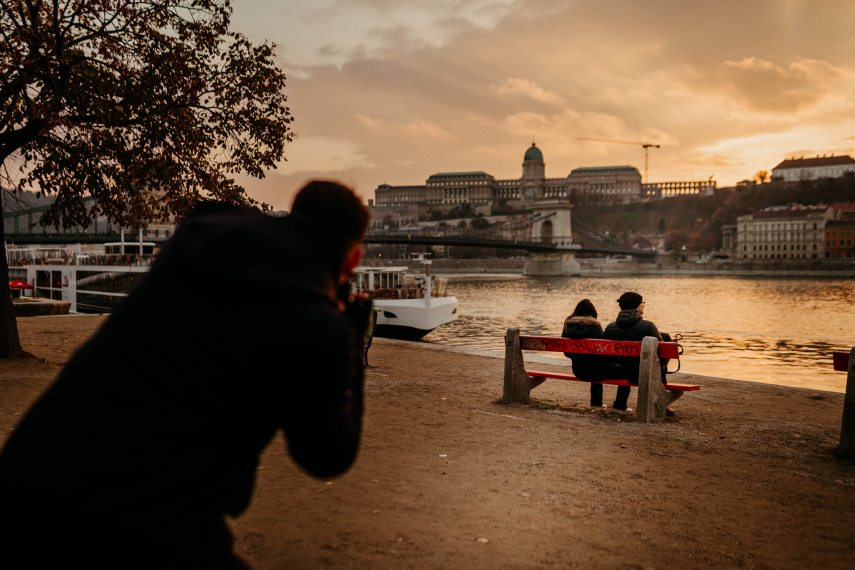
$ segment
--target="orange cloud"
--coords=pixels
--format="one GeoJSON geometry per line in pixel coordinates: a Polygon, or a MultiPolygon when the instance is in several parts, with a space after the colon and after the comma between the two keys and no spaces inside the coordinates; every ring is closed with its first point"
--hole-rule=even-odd
{"type": "Polygon", "coordinates": [[[784,66],[778,65],[770,61],[754,57],[750,57],[735,61],[726,61],[713,70],[714,85],[750,109],[765,112],[793,112],[815,104],[837,87],[837,80],[847,75],[845,68],[832,65],[826,61],[811,59],[798,59],[784,66]]]}

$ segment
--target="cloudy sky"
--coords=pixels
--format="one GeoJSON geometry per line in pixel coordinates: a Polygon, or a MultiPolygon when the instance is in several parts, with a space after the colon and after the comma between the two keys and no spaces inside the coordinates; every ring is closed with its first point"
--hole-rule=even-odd
{"type": "Polygon", "coordinates": [[[254,39],[276,42],[281,65],[288,75],[287,92],[297,138],[286,150],[287,160],[261,181],[243,180],[253,196],[286,210],[295,189],[311,177],[336,178],[353,185],[368,199],[378,184],[421,184],[434,172],[483,170],[499,178],[519,178],[523,154],[533,140],[543,150],[547,177],[564,177],[575,167],[630,164],[643,171],[643,151],[639,145],[584,141],[588,138],[661,144],[650,152],[650,181],[715,178],[720,185],[731,185],[792,155],[855,154],[855,2],[851,0],[290,0],[236,0],[232,27],[254,39]]]}

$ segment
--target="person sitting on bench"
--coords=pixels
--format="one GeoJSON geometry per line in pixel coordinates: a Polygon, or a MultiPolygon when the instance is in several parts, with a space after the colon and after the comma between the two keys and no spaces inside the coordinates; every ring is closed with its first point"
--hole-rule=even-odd
{"type": "MultiPolygon", "coordinates": [[[[641,341],[644,337],[651,336],[661,341],[665,340],[670,341],[670,336],[661,334],[654,323],[642,318],[645,304],[641,295],[635,292],[624,292],[617,301],[621,308],[615,321],[607,325],[602,337],[610,340],[629,341],[641,341]]],[[[639,359],[635,357],[614,357],[613,361],[620,370],[620,377],[630,381],[634,384],[638,383],[639,367],[639,359]]],[[[618,386],[617,395],[612,407],[616,410],[623,411],[632,411],[627,406],[631,388],[627,386],[618,386]]],[[[665,375],[667,368],[667,360],[662,361],[662,381],[665,382],[665,375]]]]}
{"type": "MultiPolygon", "coordinates": [[[[576,377],[590,382],[590,407],[599,408],[603,407],[603,385],[597,382],[606,378],[607,362],[605,358],[595,355],[564,353],[571,361],[572,372],[576,377]]],[[[565,338],[577,339],[596,338],[603,338],[603,329],[601,324],[597,319],[597,311],[591,300],[583,299],[576,306],[573,312],[565,320],[561,336],[565,338]]]]}

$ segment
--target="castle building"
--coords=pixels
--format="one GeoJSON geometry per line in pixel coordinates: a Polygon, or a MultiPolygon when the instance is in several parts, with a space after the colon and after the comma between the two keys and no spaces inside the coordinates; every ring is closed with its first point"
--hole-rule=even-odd
{"type": "Polygon", "coordinates": [[[680,196],[712,194],[717,186],[717,182],[711,179],[704,181],[673,181],[649,183],[642,184],[642,195],[648,199],[663,199],[680,196]]]}
{"type": "Polygon", "coordinates": [[[715,186],[715,182],[667,182],[645,185],[637,168],[630,166],[604,166],[575,168],[566,177],[547,178],[542,150],[533,143],[524,153],[521,177],[513,179],[497,179],[484,171],[456,172],[441,172],[430,175],[424,185],[393,186],[385,183],[376,187],[374,200],[368,201],[372,212],[372,229],[396,228],[427,220],[449,217],[468,217],[480,214],[486,216],[531,210],[535,202],[547,199],[568,199],[574,203],[603,205],[626,204],[649,199],[659,199],[677,195],[698,194],[715,186]]]}
{"type": "Polygon", "coordinates": [[[626,204],[636,202],[641,199],[642,182],[640,173],[637,168],[629,166],[608,166],[604,167],[582,167],[572,170],[566,180],[568,189],[574,201],[579,204],[626,204]]]}

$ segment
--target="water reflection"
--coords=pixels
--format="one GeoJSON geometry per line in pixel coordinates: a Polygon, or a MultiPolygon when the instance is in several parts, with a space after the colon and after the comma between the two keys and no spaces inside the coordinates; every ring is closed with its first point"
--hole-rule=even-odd
{"type": "Polygon", "coordinates": [[[614,319],[617,313],[616,299],[625,289],[643,293],[646,303],[646,317],[652,320],[664,331],[682,334],[686,353],[682,360],[682,372],[842,391],[845,387],[845,374],[835,373],[831,365],[831,351],[848,350],[855,342],[853,337],[855,281],[840,279],[785,279],[718,277],[639,277],[515,278],[451,277],[450,288],[460,302],[460,319],[436,330],[425,338],[427,342],[497,350],[503,350],[503,335],[508,327],[519,327],[524,334],[560,335],[562,321],[579,299],[588,298],[593,301],[604,324],[614,319]]]}

